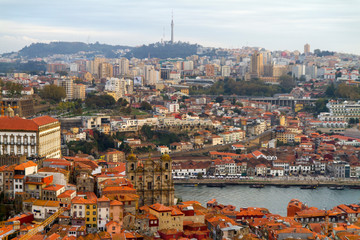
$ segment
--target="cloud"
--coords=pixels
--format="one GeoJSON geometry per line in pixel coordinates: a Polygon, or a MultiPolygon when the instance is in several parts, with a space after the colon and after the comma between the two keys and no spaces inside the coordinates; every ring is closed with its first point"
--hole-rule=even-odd
{"type": "Polygon", "coordinates": [[[167,40],[170,36],[170,27],[171,11],[174,11],[175,31],[175,39],[184,41],[191,39],[201,44],[214,44],[226,47],[253,44],[270,49],[302,49],[305,42],[323,49],[360,53],[357,40],[360,36],[359,28],[360,22],[360,17],[357,11],[360,7],[360,1],[354,0],[341,1],[335,0],[299,0],[295,1],[281,0],[270,1],[266,0],[184,0],[180,1],[156,0],[151,1],[145,0],[120,1],[116,0],[99,1],[95,0],[57,1],[35,0],[1,0],[0,7],[3,11],[0,17],[0,52],[22,48],[22,44],[30,44],[32,40],[45,41],[51,39],[67,41],[81,41],[86,42],[89,38],[93,42],[98,41],[112,44],[131,45],[147,44],[161,39],[165,26],[167,40]],[[8,37],[16,39],[12,44],[8,37]]]}

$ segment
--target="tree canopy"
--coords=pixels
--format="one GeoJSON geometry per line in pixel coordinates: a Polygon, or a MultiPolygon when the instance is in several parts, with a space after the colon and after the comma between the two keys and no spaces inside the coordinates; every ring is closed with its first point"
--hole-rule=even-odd
{"type": "Polygon", "coordinates": [[[343,84],[339,84],[336,88],[334,84],[329,85],[326,90],[325,93],[327,97],[332,98],[339,98],[353,100],[359,100],[360,98],[360,88],[356,86],[353,86],[342,83],[343,84]]]}
{"type": "Polygon", "coordinates": [[[91,94],[93,95],[88,95],[85,101],[86,106],[90,108],[112,108],[115,104],[115,100],[112,96],[108,95],[100,95],[102,96],[95,95],[91,94]]]}
{"type": "Polygon", "coordinates": [[[7,93],[8,96],[12,97],[21,95],[21,91],[23,90],[23,86],[20,84],[12,82],[6,82],[5,84],[5,88],[6,88],[8,92],[7,93]]]}
{"type": "Polygon", "coordinates": [[[40,96],[44,99],[53,100],[51,101],[59,102],[66,97],[66,93],[64,88],[56,85],[51,84],[53,85],[47,85],[39,92],[40,96]]]}
{"type": "Polygon", "coordinates": [[[214,95],[231,95],[236,94],[234,95],[251,96],[272,96],[277,93],[283,93],[288,92],[289,88],[285,88],[280,85],[272,85],[266,84],[262,81],[258,79],[253,79],[250,81],[236,80],[229,78],[231,79],[226,79],[218,81],[208,88],[198,87],[194,86],[190,88],[190,94],[195,95],[203,94],[214,95]]]}

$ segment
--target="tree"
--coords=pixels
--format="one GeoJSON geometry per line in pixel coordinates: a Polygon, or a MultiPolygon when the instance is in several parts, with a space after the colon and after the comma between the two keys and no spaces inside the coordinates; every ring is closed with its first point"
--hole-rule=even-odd
{"type": "Polygon", "coordinates": [[[114,107],[115,103],[115,99],[112,96],[108,95],[100,95],[102,96],[94,95],[88,95],[85,101],[86,106],[92,108],[110,108],[114,107]]]}
{"type": "Polygon", "coordinates": [[[328,100],[324,98],[319,98],[315,103],[315,107],[317,115],[318,114],[321,112],[328,112],[329,110],[326,106],[326,105],[328,102],[328,100]]]}
{"type": "Polygon", "coordinates": [[[295,86],[296,85],[294,80],[291,76],[287,75],[283,75],[279,77],[280,82],[280,86],[281,86],[284,92],[290,92],[295,86]]]}
{"type": "Polygon", "coordinates": [[[221,96],[217,96],[219,97],[216,97],[215,101],[218,103],[222,103],[224,100],[225,99],[221,96]]]}
{"type": "Polygon", "coordinates": [[[122,107],[125,107],[129,104],[127,100],[122,98],[119,98],[117,102],[118,105],[122,107]]]}
{"type": "Polygon", "coordinates": [[[146,101],[142,101],[140,105],[140,109],[143,110],[152,110],[152,108],[151,104],[146,101]]]}
{"type": "Polygon", "coordinates": [[[64,71],[57,71],[55,72],[61,76],[68,76],[68,72],[64,71]]]}
{"type": "Polygon", "coordinates": [[[123,141],[119,148],[119,150],[124,151],[122,152],[129,153],[131,150],[131,148],[128,143],[125,143],[123,141]]]}
{"type": "Polygon", "coordinates": [[[299,80],[299,81],[304,82],[306,81],[306,79],[305,75],[301,75],[300,79],[299,80]]]}
{"type": "Polygon", "coordinates": [[[40,92],[40,96],[44,99],[52,100],[56,102],[59,102],[66,97],[66,93],[64,88],[59,86],[54,85],[52,84],[53,85],[48,85],[43,88],[40,92]]]}
{"type": "Polygon", "coordinates": [[[143,125],[141,129],[141,132],[146,138],[148,140],[152,139],[154,135],[154,132],[152,131],[152,127],[148,125],[143,125]]]}
{"type": "Polygon", "coordinates": [[[9,96],[12,97],[16,96],[21,95],[21,92],[23,88],[23,86],[17,83],[10,82],[6,82],[5,87],[7,89],[8,93],[9,96]]]}
{"type": "Polygon", "coordinates": [[[336,89],[333,83],[331,83],[327,88],[325,93],[327,97],[333,98],[334,96],[335,98],[335,91],[336,89]]]}

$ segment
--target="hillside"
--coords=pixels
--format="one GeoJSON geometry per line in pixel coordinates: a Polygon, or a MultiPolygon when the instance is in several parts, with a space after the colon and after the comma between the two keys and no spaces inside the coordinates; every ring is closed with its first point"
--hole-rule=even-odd
{"type": "MultiPolygon", "coordinates": [[[[201,45],[178,42],[173,44],[167,43],[156,43],[147,45],[143,45],[139,47],[134,47],[115,45],[102,44],[98,43],[92,44],[88,44],[80,42],[53,42],[49,43],[34,43],[21,49],[16,55],[26,58],[39,58],[51,56],[57,54],[75,54],[80,52],[84,52],[86,56],[91,58],[96,55],[103,55],[108,58],[118,58],[124,56],[124,51],[120,54],[121,50],[127,50],[125,57],[130,58],[134,57],[137,58],[146,58],[149,56],[152,58],[159,58],[163,59],[170,58],[178,58],[176,57],[184,58],[196,54],[197,48],[201,45]]],[[[6,53],[2,56],[9,56],[15,53],[6,53]]]]}
{"type": "Polygon", "coordinates": [[[200,45],[196,44],[192,44],[181,42],[177,42],[173,44],[169,43],[156,43],[147,45],[143,45],[139,47],[134,48],[129,52],[127,53],[126,57],[131,58],[131,57],[140,58],[148,58],[150,55],[150,58],[158,58],[162,59],[171,58],[185,58],[192,55],[196,54],[197,49],[200,45]]]}
{"type": "Polygon", "coordinates": [[[80,42],[52,42],[50,43],[34,43],[29,46],[27,46],[20,50],[19,53],[20,56],[29,58],[44,57],[50,56],[56,54],[75,54],[79,52],[84,52],[91,53],[88,55],[94,55],[99,54],[104,55],[109,58],[117,57],[117,50],[130,49],[133,47],[115,45],[117,46],[97,43],[93,44],[88,44],[80,42]]]}

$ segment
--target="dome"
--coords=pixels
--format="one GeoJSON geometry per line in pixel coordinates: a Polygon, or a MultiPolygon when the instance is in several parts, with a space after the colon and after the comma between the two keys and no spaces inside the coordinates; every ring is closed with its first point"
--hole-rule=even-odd
{"type": "Polygon", "coordinates": [[[164,154],[161,156],[161,160],[164,161],[170,161],[171,159],[171,158],[168,154],[164,154]]]}
{"type": "Polygon", "coordinates": [[[127,156],[127,160],[136,160],[137,158],[135,154],[134,154],[132,150],[131,153],[127,156]]]}

